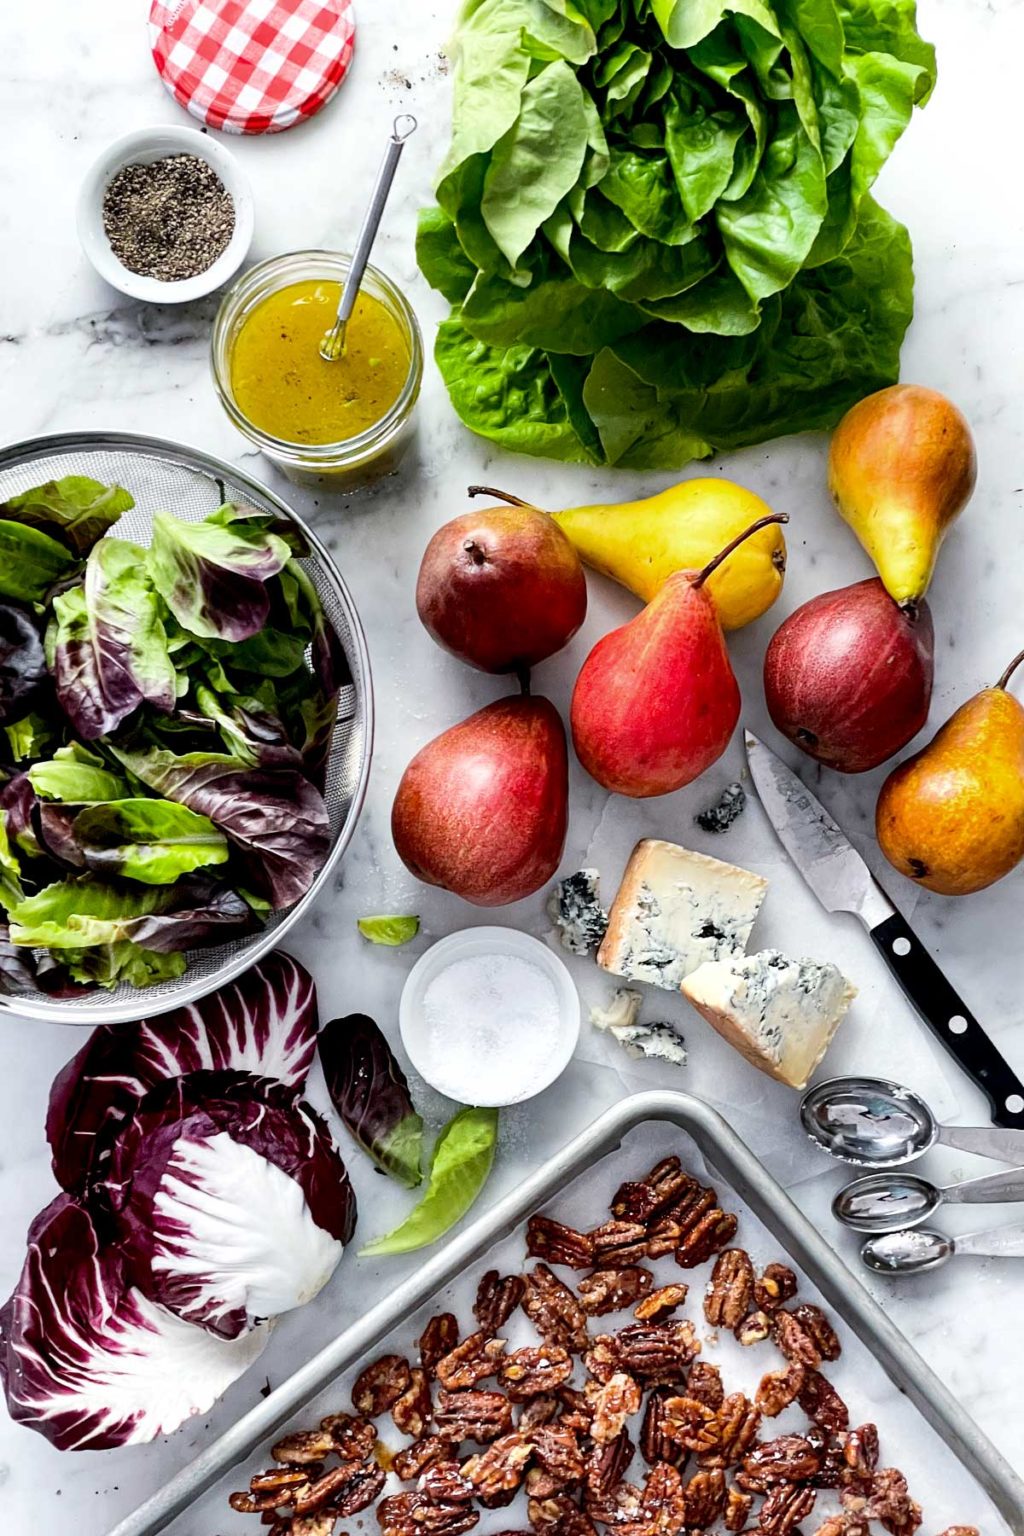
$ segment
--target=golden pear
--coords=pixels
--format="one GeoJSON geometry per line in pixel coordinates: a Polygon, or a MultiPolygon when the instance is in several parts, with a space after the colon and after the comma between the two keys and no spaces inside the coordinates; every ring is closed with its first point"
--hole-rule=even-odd
{"type": "Polygon", "coordinates": [[[850,525],[874,563],[889,594],[899,604],[912,607],[927,593],[940,547],[948,531],[973,494],[977,472],[975,446],[968,423],[956,406],[939,392],[918,385],[895,385],[864,398],[845,415],[833,435],[829,464],[829,488],[842,518],[850,525]]]}
{"type": "MultiPolygon", "coordinates": [[[[614,504],[594,504],[552,514],[587,565],[625,586],[645,602],[651,601],[676,571],[702,569],[722,547],[755,522],[769,515],[771,509],[754,493],[725,479],[700,478],[683,482],[649,498],[614,504]]],[[[769,608],[781,592],[786,568],[786,544],[780,527],[773,522],[740,546],[708,581],[708,589],[723,629],[733,631],[753,621],[769,608]]]]}
{"type": "Polygon", "coordinates": [[[925,748],[894,770],[883,785],[876,809],[876,830],[880,847],[894,868],[928,889],[944,895],[966,895],[985,888],[1007,875],[1024,857],[1024,706],[1007,691],[1008,680],[1024,658],[1024,651],[1012,662],[995,687],[983,689],[959,708],[925,748]]]}

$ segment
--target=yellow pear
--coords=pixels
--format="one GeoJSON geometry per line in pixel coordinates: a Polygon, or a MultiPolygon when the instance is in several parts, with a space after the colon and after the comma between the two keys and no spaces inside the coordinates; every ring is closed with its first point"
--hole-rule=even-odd
{"type": "MultiPolygon", "coordinates": [[[[647,603],[676,571],[703,568],[727,542],[772,510],[756,495],[743,487],[722,479],[701,478],[683,482],[649,498],[616,504],[596,504],[553,513],[586,564],[628,588],[647,603]]],[[[780,527],[772,523],[741,545],[707,583],[723,629],[734,630],[752,622],[769,608],[781,592],[786,568],[786,544],[780,527]]]]}
{"type": "Polygon", "coordinates": [[[851,526],[873,562],[891,598],[910,608],[923,598],[932,578],[938,552],[948,530],[973,495],[977,472],[975,446],[968,423],[956,406],[939,392],[918,385],[895,385],[864,398],[845,415],[833,435],[829,464],[829,488],[842,518],[851,526]]]}
{"type": "Polygon", "coordinates": [[[1006,690],[1011,676],[1024,659],[1024,651],[1009,666],[995,687],[983,689],[959,708],[925,748],[894,770],[883,785],[876,811],[876,832],[882,851],[895,868],[924,887],[943,895],[966,895],[985,888],[1007,875],[1024,857],[1024,706],[1006,690]]]}

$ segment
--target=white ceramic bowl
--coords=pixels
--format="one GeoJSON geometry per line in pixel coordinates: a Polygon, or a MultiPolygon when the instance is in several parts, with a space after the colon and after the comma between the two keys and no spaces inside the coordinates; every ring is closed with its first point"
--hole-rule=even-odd
{"type": "Polygon", "coordinates": [[[421,1077],[445,1095],[463,1103],[481,1107],[498,1107],[527,1101],[551,1085],[560,1076],[572,1059],[580,1034],[581,1002],[569,972],[559,957],[537,939],[513,929],[489,926],[463,930],[438,941],[419,959],[408,976],[401,998],[399,1017],[401,1037],[408,1056],[421,1077]],[[558,1038],[542,1070],[526,1089],[510,1094],[501,1087],[498,1073],[489,1070],[483,1061],[466,1070],[465,1080],[460,1080],[457,1068],[447,1067],[443,1078],[437,1073],[428,1048],[428,1026],[423,1006],[426,991],[435,978],[455,961],[482,956],[514,956],[531,962],[552,981],[558,998],[558,1038]]]}
{"type": "Polygon", "coordinates": [[[216,290],[233,277],[250,249],[255,223],[250,185],[234,155],[214,139],[194,129],[177,126],[158,126],[133,132],[112,143],[91,166],[80,188],[77,207],[77,228],[82,247],[97,273],[115,288],[133,298],[156,303],[175,303],[198,299],[216,290]],[[235,228],[228,246],[209,268],[194,277],[170,282],[129,272],[114,254],[103,227],[102,207],[105,190],[114,174],[128,163],[149,163],[172,154],[192,154],[205,160],[216,172],[235,204],[235,228]]]}

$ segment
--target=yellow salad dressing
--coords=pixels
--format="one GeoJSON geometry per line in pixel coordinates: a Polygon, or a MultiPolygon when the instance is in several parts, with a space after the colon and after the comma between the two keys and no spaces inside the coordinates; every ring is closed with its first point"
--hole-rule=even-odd
{"type": "Polygon", "coordinates": [[[379,422],[397,401],[410,372],[410,350],[402,329],[387,307],[365,290],[361,292],[347,329],[345,355],[332,363],[319,356],[320,340],[335,322],[341,285],[330,280],[311,280],[287,285],[260,301],[243,320],[230,348],[231,389],[240,412],[259,430],[290,443],[318,445],[350,440],[379,422]]]}

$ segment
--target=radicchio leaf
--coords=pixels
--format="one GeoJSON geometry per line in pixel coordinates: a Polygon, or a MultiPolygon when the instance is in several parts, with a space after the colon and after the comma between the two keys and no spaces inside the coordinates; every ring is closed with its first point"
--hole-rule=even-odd
{"type": "Polygon", "coordinates": [[[56,630],[54,673],[59,702],[82,739],[93,740],[115,729],[145,701],[168,714],[176,705],[176,673],[169,652],[157,595],[147,576],[145,550],[121,539],[105,538],[93,548],[87,563],[84,586],[72,588],[54,599],[56,630]]]}
{"type": "Polygon", "coordinates": [[[346,1128],[376,1163],[409,1189],[422,1182],[421,1161],[423,1122],[413,1105],[406,1078],[379,1026],[367,1015],[355,1014],[329,1022],[319,1036],[318,1047],[329,1095],[346,1128]]]}
{"type": "Polygon", "coordinates": [[[114,749],[119,760],[156,794],[176,801],[209,818],[239,850],[248,885],[269,898],[277,910],[292,905],[307,892],[326,859],[330,840],[330,822],[322,795],[301,773],[287,769],[251,768],[233,755],[207,753],[175,754],[161,748],[143,753],[114,749]]]}
{"type": "Polygon", "coordinates": [[[264,584],[283,569],[290,557],[289,545],[278,535],[263,527],[259,518],[225,519],[226,507],[202,523],[189,523],[162,512],[154,517],[152,545],[147,557],[154,584],[182,628],[201,638],[240,642],[259,633],[266,625],[270,611],[270,597],[264,584]]]}
{"type": "Polygon", "coordinates": [[[28,711],[37,696],[48,680],[48,675],[42,638],[34,622],[24,610],[9,604],[0,604],[0,723],[12,722],[28,711]]]}
{"type": "Polygon", "coordinates": [[[130,1276],[145,1294],[186,1320],[231,1338],[262,1319],[304,1304],[317,1294],[334,1271],[355,1228],[356,1203],[347,1172],[322,1119],[283,1083],[245,1073],[201,1071],[163,1082],[148,1093],[114,1140],[99,1197],[109,1203],[130,1276]]]}
{"type": "Polygon", "coordinates": [[[233,1070],[279,1080],[294,1091],[303,1089],[314,1057],[319,1023],[315,986],[309,972],[289,955],[277,950],[205,999],[136,1025],[130,1031],[106,1025],[96,1029],[79,1052],[57,1076],[51,1089],[46,1124],[56,1180],[67,1190],[82,1190],[108,1159],[110,1141],[148,1091],[163,1081],[192,1072],[233,1070]]]}
{"type": "Polygon", "coordinates": [[[131,1287],[123,1259],[114,1247],[102,1248],[88,1212],[64,1193],[38,1216],[29,1234],[27,1257],[16,1289],[0,1311],[0,1374],[11,1417],[44,1435],[60,1450],[105,1449],[130,1443],[143,1443],[174,1431],[189,1418],[205,1413],[261,1353],[270,1333],[266,1325],[231,1341],[192,1327],[131,1287]]]}

